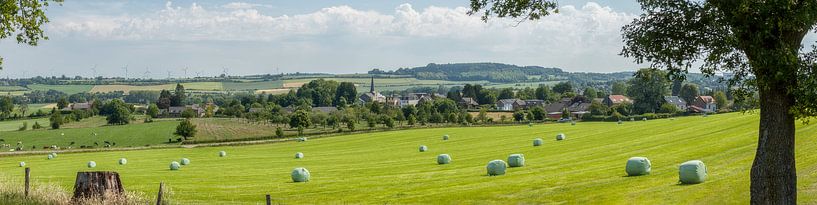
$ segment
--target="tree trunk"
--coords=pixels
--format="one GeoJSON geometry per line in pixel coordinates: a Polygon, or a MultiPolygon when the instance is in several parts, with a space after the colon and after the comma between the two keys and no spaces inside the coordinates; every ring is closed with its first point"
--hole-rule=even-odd
{"type": "Polygon", "coordinates": [[[74,199],[85,198],[101,197],[104,199],[106,193],[117,195],[121,195],[124,191],[120,179],[118,172],[78,172],[77,175],[74,189],[74,199]]]}
{"type": "Polygon", "coordinates": [[[788,112],[794,103],[794,97],[790,95],[785,87],[778,85],[759,86],[761,114],[759,133],[759,137],[756,155],[751,170],[751,204],[797,204],[795,156],[795,117],[788,112]]]}

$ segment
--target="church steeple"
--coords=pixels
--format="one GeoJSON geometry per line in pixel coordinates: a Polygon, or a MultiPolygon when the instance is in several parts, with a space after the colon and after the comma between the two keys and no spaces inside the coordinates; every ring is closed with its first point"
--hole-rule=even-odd
{"type": "Polygon", "coordinates": [[[374,82],[374,76],[372,76],[371,79],[370,89],[370,93],[375,93],[374,82]]]}

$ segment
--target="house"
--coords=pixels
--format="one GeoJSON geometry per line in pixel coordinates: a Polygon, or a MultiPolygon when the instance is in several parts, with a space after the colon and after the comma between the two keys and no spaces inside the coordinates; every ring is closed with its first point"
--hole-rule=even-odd
{"type": "Polygon", "coordinates": [[[679,110],[683,112],[686,112],[687,110],[687,102],[678,96],[665,96],[663,97],[665,101],[665,102],[674,106],[679,110]]]}
{"type": "Polygon", "coordinates": [[[93,105],[93,101],[89,102],[83,103],[73,103],[66,107],[62,109],[62,111],[66,111],[81,110],[87,110],[91,109],[93,105]]]}
{"type": "Polygon", "coordinates": [[[610,107],[617,104],[626,103],[624,102],[632,103],[632,100],[627,97],[623,95],[609,95],[603,100],[603,104],[608,105],[606,106],[610,107]]]}
{"type": "Polygon", "coordinates": [[[545,105],[545,101],[543,100],[534,99],[530,100],[523,100],[525,101],[526,109],[530,109],[534,107],[544,107],[545,105]]]}
{"type": "Polygon", "coordinates": [[[184,106],[172,106],[165,110],[163,110],[164,114],[166,114],[171,117],[180,117],[182,112],[183,112],[188,109],[189,109],[193,110],[196,114],[197,117],[204,117],[207,112],[207,107],[211,107],[213,108],[212,112],[214,113],[218,110],[218,106],[214,105],[216,104],[209,103],[202,106],[203,105],[196,104],[184,106]]]}
{"type": "Polygon", "coordinates": [[[571,98],[563,98],[558,101],[553,103],[551,103],[546,106],[545,107],[546,112],[551,113],[557,113],[561,114],[561,113],[564,109],[569,107],[571,104],[571,98]]]}
{"type": "Polygon", "coordinates": [[[501,99],[503,100],[499,100],[496,104],[497,109],[503,111],[512,111],[520,109],[524,109],[526,106],[526,102],[519,99],[501,99]]]}
{"type": "Polygon", "coordinates": [[[592,103],[590,102],[585,102],[586,100],[580,100],[568,98],[563,98],[556,102],[546,105],[544,110],[548,113],[548,117],[552,119],[561,119],[562,113],[567,109],[570,113],[572,118],[577,119],[582,117],[582,115],[589,113],[589,108],[592,103]]]}
{"type": "Polygon", "coordinates": [[[463,97],[458,103],[460,107],[467,109],[472,109],[478,107],[479,107],[479,103],[475,100],[473,98],[467,97],[463,97]]]}
{"type": "Polygon", "coordinates": [[[386,97],[381,94],[374,89],[374,77],[372,77],[371,80],[370,88],[370,92],[365,93],[360,96],[359,100],[365,103],[374,102],[381,102],[385,103],[386,101],[386,97]]]}
{"type": "Polygon", "coordinates": [[[690,111],[697,112],[706,113],[713,112],[717,112],[717,106],[716,102],[712,96],[697,96],[691,106],[689,106],[690,111]]]}

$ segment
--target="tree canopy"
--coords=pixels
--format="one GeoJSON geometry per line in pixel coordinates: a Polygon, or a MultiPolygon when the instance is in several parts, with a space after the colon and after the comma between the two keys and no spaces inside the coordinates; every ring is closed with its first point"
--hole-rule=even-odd
{"type": "MultiPolygon", "coordinates": [[[[49,6],[50,2],[62,3],[62,0],[8,0],[0,2],[0,19],[2,19],[2,23],[0,23],[0,39],[5,39],[14,35],[18,44],[26,44],[32,46],[37,46],[39,41],[48,39],[41,27],[50,21],[45,14],[45,7],[49,6]]],[[[0,56],[0,69],[2,69],[3,58],[0,56]]]]}

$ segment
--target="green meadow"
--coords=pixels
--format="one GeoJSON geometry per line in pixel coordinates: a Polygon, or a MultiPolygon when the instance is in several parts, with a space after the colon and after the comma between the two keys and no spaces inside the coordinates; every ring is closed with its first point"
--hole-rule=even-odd
{"type": "MultiPolygon", "coordinates": [[[[61,153],[56,159],[48,160],[45,155],[9,156],[0,157],[0,176],[15,180],[23,180],[23,170],[17,163],[25,161],[37,183],[55,184],[70,192],[77,171],[115,171],[119,173],[126,190],[155,195],[159,182],[164,182],[172,191],[170,202],[182,204],[263,204],[264,194],[271,194],[274,203],[301,204],[349,203],[354,204],[533,204],[547,203],[588,204],[747,204],[749,200],[749,172],[755,152],[759,114],[730,113],[718,115],[626,122],[619,124],[607,122],[581,122],[573,126],[569,124],[539,124],[532,126],[463,127],[449,128],[417,129],[349,135],[309,140],[305,142],[289,142],[258,145],[162,149],[84,153],[61,153]],[[678,183],[678,164],[697,159],[705,162],[709,173],[707,182],[685,186],[678,183]],[[493,159],[507,160],[508,154],[525,154],[526,167],[508,168],[507,175],[487,176],[485,165],[493,159]],[[652,174],[628,178],[623,170],[627,159],[635,156],[648,157],[652,162],[652,174]],[[295,167],[305,167],[312,173],[311,182],[293,183],[289,174],[295,167]],[[170,171],[168,165],[183,158],[188,158],[193,162],[177,171],[170,171]],[[452,155],[452,164],[436,165],[436,156],[443,153],[452,155]],[[539,136],[545,140],[542,146],[534,147],[531,142],[539,136]],[[567,140],[555,141],[557,133],[566,133],[567,140]],[[117,165],[118,158],[128,158],[128,165],[117,165]],[[97,168],[86,168],[87,161],[96,161],[97,168]],[[428,145],[428,152],[418,152],[419,145],[428,145]],[[294,159],[295,152],[303,152],[306,158],[294,159]],[[218,157],[218,151],[228,152],[227,157],[218,157]],[[450,135],[450,140],[441,140],[444,134],[450,135]]],[[[797,139],[798,201],[807,204],[817,203],[817,126],[797,124],[797,139]]],[[[136,125],[130,130],[123,130],[105,135],[146,143],[152,140],[127,137],[133,132],[152,132],[163,126],[175,126],[163,122],[136,125]]],[[[156,133],[156,140],[164,139],[167,133],[156,133]]],[[[53,134],[62,131],[46,131],[53,134]]]]}

